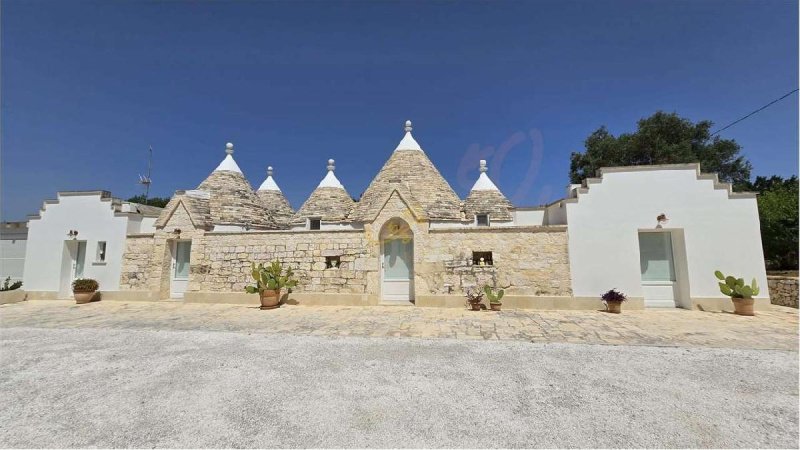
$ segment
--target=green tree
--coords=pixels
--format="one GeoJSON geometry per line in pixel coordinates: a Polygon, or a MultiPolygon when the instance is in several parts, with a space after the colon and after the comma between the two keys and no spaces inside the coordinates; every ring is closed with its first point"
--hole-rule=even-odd
{"type": "Polygon", "coordinates": [[[624,133],[615,138],[604,126],[595,131],[586,139],[584,153],[576,152],[571,153],[570,177],[571,183],[580,183],[583,179],[596,176],[597,169],[602,167],[640,165],[670,164],[699,162],[703,172],[716,172],[721,180],[732,183],[737,186],[744,186],[749,180],[752,166],[740,153],[741,147],[733,140],[723,139],[718,136],[712,137],[710,131],[713,122],[708,121],[692,122],[675,114],[659,111],[649,117],[639,120],[637,130],[632,133],[624,133]]]}
{"type": "Polygon", "coordinates": [[[786,270],[798,268],[798,234],[800,230],[798,226],[798,179],[796,175],[786,179],[779,176],[765,177],[760,176],[747,186],[748,190],[758,193],[758,206],[764,255],[768,270],[786,270]]]}
{"type": "Polygon", "coordinates": [[[159,197],[150,197],[145,201],[144,195],[138,195],[125,200],[129,202],[143,204],[151,206],[162,207],[166,206],[170,199],[166,197],[163,198],[159,197]]]}

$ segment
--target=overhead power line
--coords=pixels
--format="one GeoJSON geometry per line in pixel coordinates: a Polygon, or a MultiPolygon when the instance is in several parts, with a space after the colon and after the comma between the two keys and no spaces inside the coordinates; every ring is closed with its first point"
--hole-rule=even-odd
{"type": "Polygon", "coordinates": [[[772,105],[780,101],[794,93],[798,92],[799,89],[794,89],[781,97],[770,102],[756,110],[746,115],[731,123],[711,134],[713,136],[730,127],[748,118],[772,105]]]}

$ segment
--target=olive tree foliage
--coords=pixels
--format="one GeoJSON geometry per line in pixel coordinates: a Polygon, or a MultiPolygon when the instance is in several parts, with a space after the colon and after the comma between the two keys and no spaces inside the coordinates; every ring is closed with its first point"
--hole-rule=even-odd
{"type": "Polygon", "coordinates": [[[160,197],[150,197],[146,199],[144,195],[138,195],[125,200],[129,202],[142,204],[151,206],[160,207],[164,208],[171,199],[167,197],[162,198],[160,197]]]}
{"type": "Polygon", "coordinates": [[[746,189],[758,193],[758,206],[764,255],[767,268],[771,270],[790,270],[798,268],[798,234],[800,230],[798,223],[798,179],[796,175],[786,179],[779,176],[766,177],[758,176],[746,189]]]}
{"type": "Polygon", "coordinates": [[[752,166],[740,153],[741,147],[734,140],[723,139],[718,136],[711,137],[711,121],[692,122],[675,114],[659,111],[649,117],[639,120],[635,132],[614,136],[603,126],[591,134],[585,141],[585,151],[571,153],[570,178],[571,183],[579,183],[584,179],[596,176],[597,169],[602,167],[688,163],[699,162],[703,172],[716,172],[721,180],[739,186],[745,185],[749,181],[752,166]]]}

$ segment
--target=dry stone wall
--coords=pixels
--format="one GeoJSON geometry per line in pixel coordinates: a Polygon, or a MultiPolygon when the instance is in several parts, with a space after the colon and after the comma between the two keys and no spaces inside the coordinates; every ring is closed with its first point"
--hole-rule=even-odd
{"type": "Polygon", "coordinates": [[[798,308],[798,277],[771,276],[767,276],[770,299],[772,304],[791,307],[798,308]]]}
{"type": "Polygon", "coordinates": [[[153,252],[154,238],[154,234],[127,235],[122,264],[120,284],[120,290],[148,290],[148,280],[151,270],[152,256],[153,252]]]}
{"type": "Polygon", "coordinates": [[[550,227],[520,227],[522,228],[465,230],[451,231],[435,230],[428,235],[419,273],[429,294],[461,293],[469,287],[490,284],[506,289],[507,294],[520,295],[559,296],[572,295],[567,246],[567,235],[565,229],[550,227]],[[471,252],[492,252],[493,266],[474,266],[471,252]]]}
{"type": "MultiPolygon", "coordinates": [[[[401,219],[409,225],[414,237],[414,251],[415,291],[417,295],[459,294],[469,287],[489,283],[506,289],[507,293],[517,295],[567,296],[572,294],[566,227],[546,227],[478,228],[447,230],[430,230],[427,222],[418,222],[403,197],[395,191],[389,198],[374,222],[364,227],[377,261],[381,231],[384,225],[392,220],[401,219]],[[479,268],[471,265],[472,251],[492,251],[494,263],[492,268],[479,268]]],[[[375,272],[373,283],[377,288],[369,293],[379,293],[379,273],[375,272]]]]}
{"type": "Polygon", "coordinates": [[[571,284],[567,248],[566,227],[540,227],[478,228],[451,230],[430,230],[428,222],[418,219],[399,193],[395,192],[389,198],[374,222],[366,224],[364,230],[212,232],[193,228],[189,214],[181,204],[175,211],[164,228],[160,228],[152,235],[130,235],[127,240],[121,279],[121,289],[154,291],[161,298],[169,297],[171,257],[170,246],[175,239],[192,240],[188,292],[243,292],[246,285],[251,284],[251,262],[269,262],[277,259],[293,268],[300,283],[295,292],[368,295],[376,302],[381,292],[380,277],[381,239],[388,223],[405,222],[414,240],[414,283],[416,295],[434,295],[461,294],[466,288],[488,284],[506,289],[508,295],[571,296],[571,284]],[[477,266],[471,263],[473,251],[492,252],[493,266],[477,266]],[[339,257],[339,267],[326,267],[326,257],[339,257]]]}
{"type": "Polygon", "coordinates": [[[276,259],[292,267],[299,282],[295,292],[345,293],[362,294],[367,292],[367,272],[377,269],[374,264],[369,264],[366,245],[362,231],[300,231],[273,233],[206,233],[205,238],[204,253],[195,255],[193,250],[189,290],[204,292],[243,292],[246,285],[254,283],[250,274],[252,261],[267,263],[276,259]],[[326,269],[326,257],[338,257],[340,262],[338,267],[326,269]]]}

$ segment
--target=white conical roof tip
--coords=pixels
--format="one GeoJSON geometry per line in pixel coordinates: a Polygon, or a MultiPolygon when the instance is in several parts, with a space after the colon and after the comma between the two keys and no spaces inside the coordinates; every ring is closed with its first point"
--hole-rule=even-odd
{"type": "Polygon", "coordinates": [[[214,171],[230,171],[242,173],[241,169],[239,167],[232,157],[233,151],[233,144],[229,142],[226,144],[225,149],[226,156],[223,160],[214,171]]]}
{"type": "Polygon", "coordinates": [[[479,170],[480,174],[475,184],[473,185],[472,190],[491,190],[500,191],[497,187],[486,174],[488,170],[486,160],[480,160],[479,165],[479,170]]]}
{"type": "Polygon", "coordinates": [[[394,151],[401,150],[411,150],[422,151],[420,146],[411,134],[413,128],[411,120],[406,120],[404,128],[405,134],[403,138],[394,151]]]}
{"type": "Polygon", "coordinates": [[[318,186],[319,188],[325,187],[329,187],[340,188],[344,189],[344,187],[337,178],[334,173],[335,167],[335,163],[334,159],[329,159],[327,167],[328,172],[318,186]]]}
{"type": "Polygon", "coordinates": [[[268,165],[267,172],[267,177],[261,185],[259,186],[258,191],[280,191],[280,189],[272,177],[273,173],[273,167],[268,165]]]}

